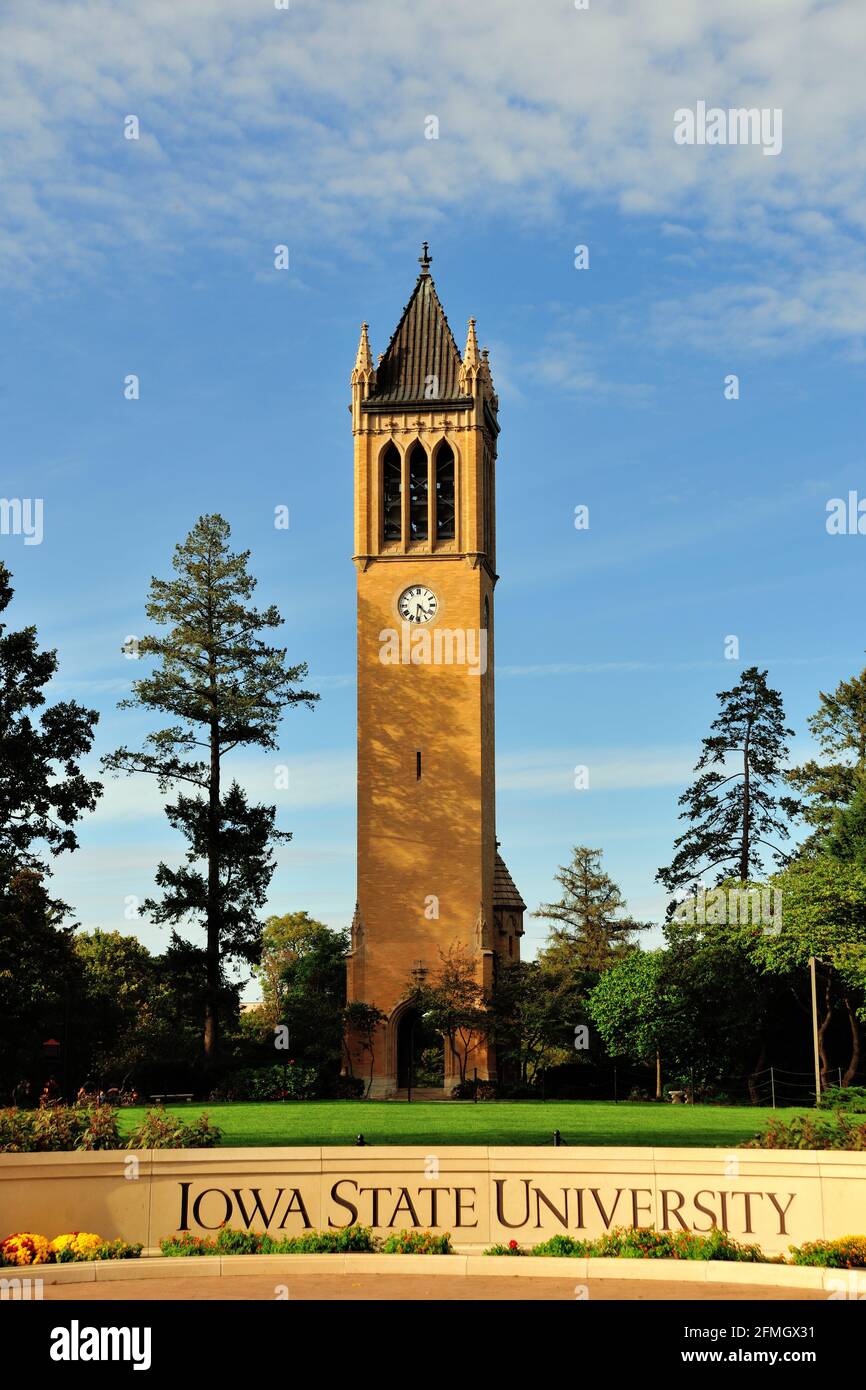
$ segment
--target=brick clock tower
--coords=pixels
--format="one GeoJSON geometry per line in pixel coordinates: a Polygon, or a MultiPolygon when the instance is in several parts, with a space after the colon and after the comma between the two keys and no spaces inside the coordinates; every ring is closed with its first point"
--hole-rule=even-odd
{"type": "MultiPolygon", "coordinates": [[[[434,286],[425,242],[417,283],[384,355],[374,367],[365,323],[351,379],[354,450],[354,561],[357,573],[358,753],[357,899],[348,964],[348,999],[378,1006],[388,1020],[375,1036],[371,1097],[393,1095],[410,1084],[447,1094],[459,1076],[457,1060],[418,1014],[412,978],[436,978],[442,953],[459,946],[473,964],[479,984],[493,988],[497,957],[518,960],[524,905],[498,852],[495,827],[494,710],[495,465],[499,424],[487,352],[479,350],[472,318],[461,358],[434,286]]],[[[484,1044],[471,1053],[468,1070],[486,1079],[494,1071],[491,1050],[484,1044]]],[[[357,1037],[348,1039],[356,1075],[369,1075],[369,1052],[363,1057],[357,1037]]]]}

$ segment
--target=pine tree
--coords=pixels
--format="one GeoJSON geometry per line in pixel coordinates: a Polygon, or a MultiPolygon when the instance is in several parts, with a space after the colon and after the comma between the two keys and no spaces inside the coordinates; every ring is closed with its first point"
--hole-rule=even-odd
{"type": "Polygon", "coordinates": [[[821,759],[813,759],[786,773],[786,780],[807,799],[802,816],[813,828],[813,834],[801,849],[811,851],[820,847],[820,841],[830,831],[836,812],[852,801],[859,783],[866,779],[866,667],[859,675],[842,681],[831,694],[819,693],[819,708],[807,721],[821,752],[821,759]]]}
{"type": "Polygon", "coordinates": [[[166,806],[168,819],[188,840],[187,866],[175,871],[160,863],[156,882],[164,890],[161,900],[145,904],[156,921],[177,923],[190,918],[204,924],[206,969],[203,1046],[207,1065],[215,1064],[219,1040],[219,1002],[224,983],[223,964],[226,959],[256,960],[260,933],[257,912],[263,904],[274,867],[271,846],[291,836],[275,829],[276,807],[250,804],[236,782],[223,794],[221,779],[223,758],[238,747],[276,748],[280,719],[285,708],[301,703],[311,708],[319,696],[296,685],[308,674],[306,664],[285,665],[286,650],[268,646],[261,635],[283,622],[275,605],[259,611],[249,603],[257,581],[247,571],[248,552],[232,553],[229,548],[230,527],[220,515],[203,515],[173,555],[174,580],[152,579],[146,612],[149,619],[167,632],[142,638],[138,653],[160,662],[154,673],[133,683],[133,696],[120,707],[142,707],[168,717],[171,722],[149,735],[141,752],[121,747],[102,761],[108,771],[154,775],[162,792],[181,783],[197,789],[166,806]]]}
{"type": "Polygon", "coordinates": [[[849,803],[835,812],[829,833],[822,844],[822,849],[830,858],[857,865],[866,871],[866,778],[858,783],[849,803]]]}
{"type": "Polygon", "coordinates": [[[671,893],[695,881],[716,869],[718,883],[735,875],[744,883],[761,874],[767,850],[780,865],[790,857],[766,838],[771,834],[787,840],[789,833],[785,818],[797,815],[801,805],[796,799],[774,794],[787,753],[787,741],[794,731],[786,728],[781,694],[767,686],[766,673],[753,666],[742,672],[738,685],[718,694],[722,710],[711,726],[715,732],[703,740],[703,750],[694,770],[700,775],[678,800],[684,808],[679,817],[690,822],[688,829],[674,841],[676,852],[670,865],[659,869],[656,877],[671,893]]]}
{"type": "Polygon", "coordinates": [[[600,972],[634,948],[634,934],[649,927],[625,914],[626,904],[617,885],[601,867],[602,851],[577,845],[570,864],[560,868],[555,877],[564,892],[558,902],[541,905],[533,915],[556,925],[552,927],[543,957],[552,964],[564,964],[589,973],[600,972]]]}

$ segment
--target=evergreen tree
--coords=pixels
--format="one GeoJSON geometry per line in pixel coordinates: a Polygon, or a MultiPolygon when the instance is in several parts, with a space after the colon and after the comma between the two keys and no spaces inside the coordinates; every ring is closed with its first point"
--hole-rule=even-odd
{"type": "Polygon", "coordinates": [[[771,834],[787,840],[789,833],[785,818],[797,815],[801,804],[792,797],[777,796],[774,789],[787,754],[787,741],[794,731],[786,727],[780,692],[766,686],[766,673],[753,666],[742,672],[738,685],[718,694],[722,710],[711,726],[713,733],[703,740],[703,750],[694,770],[700,775],[678,800],[684,808],[679,817],[691,823],[675,842],[676,853],[670,865],[659,869],[655,877],[672,893],[716,869],[718,883],[730,877],[733,869],[743,883],[761,875],[766,850],[781,864],[789,857],[766,838],[771,834]]]}
{"type": "Polygon", "coordinates": [[[555,878],[564,892],[558,902],[541,905],[533,915],[553,924],[542,957],[552,965],[567,965],[573,969],[591,974],[603,971],[635,947],[634,934],[647,928],[649,924],[638,922],[625,913],[626,904],[617,885],[601,867],[602,851],[577,845],[570,864],[560,868],[555,878]]]}
{"type": "Polygon", "coordinates": [[[830,829],[823,846],[825,852],[830,858],[859,865],[862,869],[866,869],[866,779],[858,783],[849,804],[835,811],[830,829]]]}
{"type": "Polygon", "coordinates": [[[821,752],[821,759],[812,759],[786,773],[786,779],[807,800],[802,815],[813,828],[813,834],[801,849],[811,852],[817,849],[823,836],[829,833],[836,812],[852,801],[859,783],[866,779],[866,667],[859,675],[842,681],[831,694],[819,693],[819,709],[807,721],[821,752]]]}
{"type": "Polygon", "coordinates": [[[162,792],[181,783],[196,789],[193,794],[181,794],[165,809],[173,826],[183,832],[189,844],[186,866],[174,871],[160,863],[156,882],[164,890],[161,900],[145,904],[157,921],[177,923],[189,918],[203,924],[207,938],[203,1044],[206,1063],[212,1066],[217,1057],[223,962],[229,959],[256,960],[260,930],[256,912],[264,903],[274,864],[271,847],[290,836],[275,829],[276,807],[249,804],[237,782],[222,793],[222,761],[233,749],[250,747],[275,749],[281,713],[299,702],[311,707],[319,696],[296,685],[307,675],[307,665],[286,666],[286,650],[269,646],[261,635],[283,622],[275,605],[260,611],[249,602],[257,581],[247,571],[248,552],[232,553],[229,548],[230,527],[220,515],[202,516],[173,556],[174,579],[152,579],[146,614],[165,633],[142,638],[138,652],[159,662],[156,672],[133,683],[133,696],[120,707],[141,707],[167,717],[171,722],[149,735],[141,752],[122,747],[103,760],[106,770],[154,775],[162,792]]]}

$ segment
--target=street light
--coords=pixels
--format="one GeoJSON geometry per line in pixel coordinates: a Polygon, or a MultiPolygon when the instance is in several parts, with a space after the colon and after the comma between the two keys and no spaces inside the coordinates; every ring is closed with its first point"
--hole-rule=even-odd
{"type": "Polygon", "coordinates": [[[413,999],[413,1008],[411,1018],[409,1042],[409,1060],[407,1098],[407,1103],[411,1103],[414,1078],[414,1048],[415,1032],[418,1016],[418,1006],[420,1002],[422,989],[427,972],[423,961],[419,960],[414,963],[412,974],[415,980],[415,989],[413,999]]]}
{"type": "Polygon", "coordinates": [[[821,1099],[821,1087],[818,1023],[817,1008],[816,967],[816,959],[814,955],[809,958],[811,989],[811,999],[815,1077],[816,1107],[820,1107],[821,1099]]]}

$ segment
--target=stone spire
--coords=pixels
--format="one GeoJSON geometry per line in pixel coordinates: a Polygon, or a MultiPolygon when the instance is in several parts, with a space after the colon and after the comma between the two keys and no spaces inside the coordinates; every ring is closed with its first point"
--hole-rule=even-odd
{"type": "Polygon", "coordinates": [[[419,261],[420,271],[414,289],[386,351],[377,368],[375,384],[371,386],[367,400],[368,406],[417,404],[422,407],[432,399],[441,402],[454,400],[458,395],[457,383],[461,367],[460,353],[449,326],[429,269],[431,259],[426,242],[419,261]]]}
{"type": "Polygon", "coordinates": [[[368,325],[365,321],[361,326],[360,336],[352,380],[361,379],[355,374],[365,374],[374,372],[372,355],[368,335],[368,325]]]}
{"type": "Polygon", "coordinates": [[[475,318],[470,318],[468,322],[468,327],[466,345],[463,357],[463,365],[467,368],[477,368],[480,363],[480,358],[477,338],[475,328],[475,318]]]}
{"type": "Polygon", "coordinates": [[[469,318],[466,345],[459,373],[459,384],[460,390],[468,395],[473,395],[475,386],[482,363],[475,328],[475,318],[469,318]]]}

